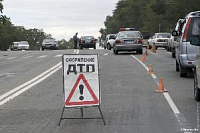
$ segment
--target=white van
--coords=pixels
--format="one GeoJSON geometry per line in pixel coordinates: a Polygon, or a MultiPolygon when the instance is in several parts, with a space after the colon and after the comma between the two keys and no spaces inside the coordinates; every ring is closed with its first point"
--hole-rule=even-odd
{"type": "Polygon", "coordinates": [[[13,42],[13,45],[11,45],[11,50],[29,50],[30,46],[28,42],[26,41],[21,41],[19,42],[13,42]]]}

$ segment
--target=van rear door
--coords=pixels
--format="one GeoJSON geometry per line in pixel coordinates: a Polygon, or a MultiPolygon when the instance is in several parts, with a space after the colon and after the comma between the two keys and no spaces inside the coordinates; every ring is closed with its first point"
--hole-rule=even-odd
{"type": "Polygon", "coordinates": [[[196,57],[196,53],[197,53],[199,48],[190,44],[191,37],[196,36],[200,37],[200,17],[192,17],[191,20],[189,28],[187,32],[188,36],[187,34],[186,46],[187,44],[187,50],[188,60],[194,61],[196,57]]]}

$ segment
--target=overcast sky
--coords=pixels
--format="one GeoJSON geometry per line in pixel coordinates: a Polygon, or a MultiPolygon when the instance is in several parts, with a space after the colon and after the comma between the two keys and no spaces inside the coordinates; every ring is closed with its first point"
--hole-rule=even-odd
{"type": "Polygon", "coordinates": [[[4,9],[3,14],[9,17],[14,25],[19,26],[23,26],[28,29],[32,28],[43,29],[47,33],[52,34],[54,38],[59,39],[65,39],[67,40],[73,36],[77,32],[79,33],[79,37],[83,35],[93,35],[96,37],[100,36],[99,32],[100,28],[104,28],[104,22],[107,15],[112,15],[114,9],[118,0],[4,0],[3,3],[4,9]]]}

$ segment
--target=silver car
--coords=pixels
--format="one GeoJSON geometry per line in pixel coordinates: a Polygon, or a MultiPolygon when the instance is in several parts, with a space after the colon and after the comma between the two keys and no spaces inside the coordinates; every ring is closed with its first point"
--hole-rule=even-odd
{"type": "Polygon", "coordinates": [[[113,52],[114,54],[118,54],[118,52],[123,51],[135,51],[140,54],[143,54],[143,39],[142,34],[138,31],[133,30],[135,29],[129,28],[122,28],[124,29],[120,29],[120,31],[116,36],[115,43],[114,41],[113,48],[113,52]]]}
{"type": "Polygon", "coordinates": [[[175,45],[176,55],[176,71],[179,72],[180,72],[180,77],[186,77],[188,72],[192,72],[192,69],[195,68],[195,59],[198,48],[192,45],[191,46],[190,40],[191,42],[191,37],[193,36],[194,32],[198,32],[199,28],[199,24],[197,23],[200,17],[200,11],[196,12],[192,12],[186,15],[183,22],[182,21],[182,26],[179,31],[173,31],[173,36],[179,36],[177,37],[178,41],[178,45],[176,47],[175,45]]]}
{"type": "MultiPolygon", "coordinates": [[[[195,17],[193,17],[190,19],[189,20],[190,23],[188,35],[189,39],[191,45],[196,46],[200,46],[200,12],[196,12],[191,14],[195,14],[195,17]],[[197,15],[199,16],[196,16],[197,15]]],[[[195,57],[196,61],[195,59],[195,68],[193,69],[194,75],[194,94],[195,100],[200,101],[200,47],[195,47],[196,51],[197,49],[198,51],[195,57]]]]}
{"type": "Polygon", "coordinates": [[[150,50],[152,46],[155,45],[156,49],[159,47],[164,47],[166,50],[168,48],[168,44],[171,37],[171,34],[169,33],[155,33],[153,37],[148,40],[148,45],[150,50]]]}

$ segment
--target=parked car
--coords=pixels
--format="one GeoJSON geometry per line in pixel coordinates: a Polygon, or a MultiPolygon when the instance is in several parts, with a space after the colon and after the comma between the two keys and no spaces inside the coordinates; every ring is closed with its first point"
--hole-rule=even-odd
{"type": "Polygon", "coordinates": [[[59,48],[58,41],[54,40],[56,39],[51,38],[48,38],[44,39],[41,46],[42,48],[42,50],[47,49],[57,50],[59,48]]]}
{"type": "Polygon", "coordinates": [[[79,40],[79,47],[80,49],[87,48],[92,48],[96,49],[96,43],[97,39],[96,39],[92,36],[82,36],[79,40]]]}
{"type": "Polygon", "coordinates": [[[186,15],[182,24],[183,26],[183,28],[178,31],[174,31],[172,32],[173,36],[178,36],[178,44],[175,49],[176,49],[176,71],[179,72],[180,72],[180,77],[186,77],[188,72],[192,72],[193,68],[195,68],[195,62],[196,54],[198,51],[198,47],[195,47],[193,44],[192,46],[190,40],[191,42],[192,37],[196,36],[200,29],[200,23],[198,23],[200,18],[200,11],[196,12],[192,12],[186,15]]]}
{"type": "Polygon", "coordinates": [[[108,48],[106,49],[111,50],[113,47],[113,45],[115,41],[116,34],[109,34],[107,35],[106,36],[106,41],[104,45],[104,49],[108,48]]]}
{"type": "Polygon", "coordinates": [[[28,42],[26,41],[21,41],[19,42],[13,42],[13,43],[10,47],[11,50],[29,50],[30,46],[28,42]]]}
{"type": "Polygon", "coordinates": [[[135,30],[135,28],[120,28],[120,30],[116,36],[115,43],[114,41],[113,48],[113,52],[114,54],[118,54],[118,52],[123,51],[135,51],[140,54],[143,54],[143,39],[142,34],[138,31],[135,30]]]}
{"type": "Polygon", "coordinates": [[[150,50],[154,44],[156,49],[159,47],[164,47],[166,50],[168,47],[169,39],[171,38],[171,34],[169,33],[155,33],[148,41],[148,46],[150,50]]]}
{"type": "Polygon", "coordinates": [[[187,34],[185,35],[186,43],[187,41],[190,45],[195,46],[199,46],[197,47],[193,47],[198,50],[198,51],[195,57],[195,61],[194,64],[195,66],[193,70],[194,76],[194,94],[195,100],[200,101],[200,13],[199,11],[197,12],[193,12],[188,15],[189,18],[186,25],[186,29],[187,29],[184,34],[187,34]]]}

